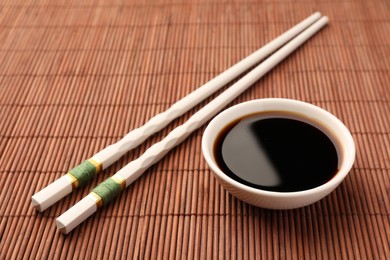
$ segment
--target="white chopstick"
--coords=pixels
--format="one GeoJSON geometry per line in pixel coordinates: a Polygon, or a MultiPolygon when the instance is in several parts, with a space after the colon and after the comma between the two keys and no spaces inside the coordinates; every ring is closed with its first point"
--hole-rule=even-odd
{"type": "Polygon", "coordinates": [[[323,17],[297,36],[255,68],[244,76],[233,85],[189,118],[187,122],[171,131],[163,140],[153,145],[142,155],[137,159],[128,164],[114,175],[98,186],[89,194],[63,214],[57,218],[57,226],[59,230],[66,234],[68,233],[94,213],[97,208],[106,204],[118,194],[121,190],[128,186],[144,173],[149,167],[158,161],[163,157],[174,147],[179,144],[195,130],[197,129],[214,116],[223,108],[273,68],[328,23],[328,17],[323,17]]]}
{"type": "Polygon", "coordinates": [[[142,126],[133,130],[115,144],[110,145],[64,175],[43,189],[32,196],[32,204],[39,212],[43,211],[69,194],[78,187],[83,185],[92,180],[95,175],[115,162],[127,152],[141,144],[149,137],[162,129],[175,119],[188,111],[196,105],[228,83],[282,46],[320,18],[321,14],[317,12],[307,18],[292,28],[250,55],[188,95],[171,106],[168,110],[155,116],[142,126]],[[76,173],[82,174],[83,178],[79,177],[76,173]]]}

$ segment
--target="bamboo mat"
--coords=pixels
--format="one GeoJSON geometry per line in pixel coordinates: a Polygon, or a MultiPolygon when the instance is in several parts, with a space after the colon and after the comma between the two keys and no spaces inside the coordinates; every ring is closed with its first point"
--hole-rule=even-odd
{"type": "Polygon", "coordinates": [[[289,0],[285,1],[162,1],[95,1],[3,0],[0,7],[0,259],[39,258],[67,258],[96,259],[140,258],[239,259],[244,258],[283,259],[389,259],[390,227],[390,112],[390,2],[386,0],[370,1],[289,0]],[[244,203],[229,195],[216,181],[201,155],[201,138],[204,128],[200,129],[149,170],[114,201],[65,237],[55,228],[55,219],[84,196],[94,187],[186,120],[199,106],[174,122],[108,169],[84,189],[79,190],[41,214],[32,209],[30,201],[33,194],[83,161],[143,123],[233,64],[314,12],[319,11],[330,17],[329,25],[231,104],[266,97],[284,97],[306,101],[327,109],[341,119],[351,130],[357,146],[357,158],[353,169],[343,183],[327,197],[315,204],[299,209],[283,211],[261,209],[244,203]]]}

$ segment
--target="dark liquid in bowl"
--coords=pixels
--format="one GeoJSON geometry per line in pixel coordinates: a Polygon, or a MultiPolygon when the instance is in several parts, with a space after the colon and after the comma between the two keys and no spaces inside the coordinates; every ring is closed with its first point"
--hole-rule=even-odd
{"type": "Polygon", "coordinates": [[[260,113],[246,116],[231,123],[219,133],[214,146],[214,157],[221,170],[231,178],[245,185],[264,190],[282,192],[290,192],[307,190],[321,185],[329,181],[338,172],[338,157],[335,145],[327,135],[316,127],[308,123],[291,118],[278,115],[273,117],[268,114],[260,113]]]}

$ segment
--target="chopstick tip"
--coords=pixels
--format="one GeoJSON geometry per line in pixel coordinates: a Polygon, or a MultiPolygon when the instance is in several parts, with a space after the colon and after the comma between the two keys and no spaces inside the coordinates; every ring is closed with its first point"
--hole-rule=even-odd
{"type": "Polygon", "coordinates": [[[59,220],[58,219],[57,217],[56,223],[57,229],[63,233],[64,234],[66,234],[70,232],[67,229],[66,225],[59,220]]]}
{"type": "Polygon", "coordinates": [[[34,195],[31,199],[32,203],[32,205],[37,211],[42,212],[43,210],[43,208],[42,208],[40,203],[34,198],[34,195]]]}
{"type": "Polygon", "coordinates": [[[327,16],[323,16],[322,18],[321,16],[321,20],[325,23],[327,23],[325,24],[329,23],[329,18],[327,16]]]}
{"type": "Polygon", "coordinates": [[[319,18],[319,16],[320,18],[322,14],[321,13],[317,11],[318,12],[316,12],[312,15],[315,16],[319,18]]]}

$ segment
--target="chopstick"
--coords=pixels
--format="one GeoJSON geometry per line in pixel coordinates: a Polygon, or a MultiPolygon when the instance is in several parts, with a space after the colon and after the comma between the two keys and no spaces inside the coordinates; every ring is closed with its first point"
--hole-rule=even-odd
{"type": "Polygon", "coordinates": [[[179,144],[189,136],[193,131],[197,129],[214,116],[223,108],[238,96],[246,90],[255,82],[263,76],[328,23],[328,17],[322,17],[316,22],[277,51],[263,62],[257,66],[238,81],[201,109],[192,116],[183,124],[179,126],[172,131],[161,141],[153,145],[148,149],[137,159],[128,164],[114,175],[99,185],[90,193],[67,211],[57,218],[57,228],[62,232],[67,234],[94,213],[101,207],[107,204],[119,194],[121,190],[126,188],[146,171],[149,167],[157,162],[168,153],[171,149],[179,144]]]}
{"type": "Polygon", "coordinates": [[[320,18],[321,14],[317,12],[307,18],[281,35],[214,78],[199,88],[172,105],[168,110],[155,116],[142,126],[133,130],[116,143],[107,147],[79,165],[72,169],[66,174],[32,196],[32,204],[38,211],[42,212],[66,196],[79,187],[84,186],[94,178],[98,173],[107,168],[126,153],[139,145],[152,135],[165,127],[176,118],[182,115],[209,96],[272,53],[301,32],[320,18]]]}

